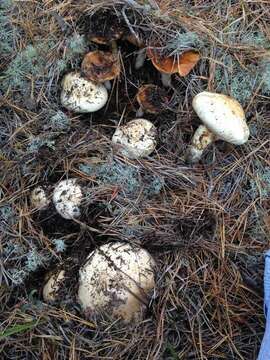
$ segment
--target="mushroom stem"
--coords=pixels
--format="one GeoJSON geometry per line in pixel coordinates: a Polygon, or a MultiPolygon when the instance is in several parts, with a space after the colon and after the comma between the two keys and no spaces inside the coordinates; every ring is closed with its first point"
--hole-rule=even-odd
{"type": "Polygon", "coordinates": [[[162,71],[161,76],[161,80],[164,87],[171,87],[171,74],[169,73],[163,73],[162,71]]]}
{"type": "Polygon", "coordinates": [[[111,43],[112,52],[116,57],[118,54],[118,49],[116,40],[112,40],[111,43]]]}
{"type": "Polygon", "coordinates": [[[144,112],[142,106],[140,106],[138,110],[136,112],[136,118],[139,118],[143,116],[144,112]]]}
{"type": "Polygon", "coordinates": [[[111,84],[110,80],[106,80],[104,83],[105,88],[109,91],[111,90],[111,84]]]}
{"type": "Polygon", "coordinates": [[[217,138],[206,126],[202,125],[200,125],[195,132],[193,136],[191,144],[188,149],[186,156],[186,159],[188,163],[195,163],[199,161],[204,151],[207,147],[209,145],[217,139],[217,138]]]}
{"type": "Polygon", "coordinates": [[[135,61],[135,69],[137,70],[141,68],[142,67],[143,67],[145,61],[146,55],[146,49],[144,48],[142,49],[140,49],[137,53],[137,55],[135,61]]]}

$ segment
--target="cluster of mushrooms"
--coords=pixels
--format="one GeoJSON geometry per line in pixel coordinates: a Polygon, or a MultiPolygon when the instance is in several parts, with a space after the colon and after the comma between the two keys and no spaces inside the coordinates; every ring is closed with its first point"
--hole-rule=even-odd
{"type": "MultiPolygon", "coordinates": [[[[78,300],[85,315],[88,317],[104,313],[109,314],[114,318],[119,318],[126,322],[141,319],[145,308],[147,307],[150,295],[155,286],[155,260],[146,250],[134,245],[118,242],[110,242],[99,247],[89,254],[84,264],[80,269],[79,274],[79,284],[77,296],[78,300]]],[[[85,190],[75,177],[70,179],[60,181],[54,188],[51,195],[44,187],[39,186],[32,191],[30,199],[32,207],[41,211],[49,207],[53,203],[55,209],[60,216],[67,220],[74,220],[82,215],[80,209],[83,202],[85,190]]],[[[61,291],[63,290],[66,277],[66,272],[64,268],[59,268],[47,274],[43,290],[43,298],[46,302],[53,303],[61,300],[61,291]]]]}
{"type": "MultiPolygon", "coordinates": [[[[170,87],[172,74],[177,73],[181,76],[186,76],[194,67],[201,57],[197,51],[189,50],[177,57],[164,55],[161,51],[160,47],[146,46],[141,39],[132,34],[124,35],[124,31],[118,26],[112,26],[108,34],[92,29],[89,35],[89,40],[94,43],[109,46],[110,50],[106,51],[97,50],[87,53],[82,62],[80,71],[72,72],[65,75],[62,81],[61,102],[65,108],[76,113],[90,113],[98,111],[107,103],[111,86],[110,81],[116,79],[120,74],[121,68],[116,41],[122,38],[132,43],[140,48],[134,66],[137,71],[142,66],[147,55],[153,65],[161,74],[162,84],[166,87],[170,87]]],[[[190,163],[195,163],[200,160],[205,148],[214,141],[220,139],[236,145],[242,145],[248,140],[249,130],[246,123],[244,111],[239,102],[232,98],[223,94],[203,91],[195,96],[192,103],[193,108],[203,123],[196,131],[186,154],[186,160],[190,163]]],[[[139,105],[135,118],[126,124],[117,128],[112,138],[112,143],[118,152],[131,159],[138,159],[148,156],[155,150],[157,143],[157,129],[150,121],[142,117],[144,113],[158,114],[168,105],[168,98],[165,90],[154,84],[144,84],[138,90],[136,98],[139,105]]]]}
{"type": "MultiPolygon", "coordinates": [[[[121,318],[126,322],[142,316],[144,308],[148,305],[149,297],[155,286],[155,262],[152,256],[145,250],[139,247],[118,242],[111,242],[98,248],[90,253],[79,272],[79,287],[77,296],[80,304],[86,315],[106,312],[117,318],[121,318]]],[[[92,31],[89,37],[91,42],[109,46],[109,51],[98,50],[87,53],[82,62],[80,71],[71,72],[64,76],[61,86],[61,105],[74,113],[90,113],[98,111],[107,103],[111,86],[111,81],[119,76],[121,67],[118,54],[116,41],[123,37],[140,48],[135,63],[135,68],[139,69],[147,56],[157,70],[161,73],[162,83],[165,87],[171,86],[171,75],[176,72],[181,76],[187,75],[199,60],[200,56],[197,51],[188,51],[182,54],[176,61],[173,56],[164,56],[158,48],[146,47],[135,35],[124,36],[124,32],[116,28],[110,27],[110,35],[92,31]]],[[[234,99],[228,96],[211,92],[201,92],[195,96],[192,102],[193,108],[204,125],[199,126],[194,135],[186,155],[187,160],[191,163],[199,162],[205,148],[213,141],[221,139],[236,145],[244,144],[248,140],[249,132],[242,106],[234,99]]],[[[136,117],[125,125],[119,126],[112,137],[112,143],[115,148],[122,156],[132,159],[138,159],[149,156],[155,150],[157,143],[157,129],[150,121],[142,117],[145,112],[155,114],[160,112],[163,104],[167,104],[166,92],[161,88],[153,84],[144,84],[138,90],[136,98],[139,105],[136,117]]],[[[49,206],[51,199],[57,212],[64,218],[71,220],[80,217],[81,213],[80,209],[84,196],[84,190],[75,178],[61,181],[56,186],[51,197],[47,195],[45,190],[41,187],[34,189],[31,195],[32,206],[39,209],[43,209],[49,206]]],[[[43,290],[44,300],[50,302],[57,300],[57,295],[65,277],[65,270],[61,269],[49,276],[43,290]]]]}

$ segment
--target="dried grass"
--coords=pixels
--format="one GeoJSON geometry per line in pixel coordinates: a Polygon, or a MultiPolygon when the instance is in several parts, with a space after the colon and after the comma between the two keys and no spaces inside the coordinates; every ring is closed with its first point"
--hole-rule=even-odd
{"type": "Polygon", "coordinates": [[[4,2],[0,7],[0,25],[7,29],[5,40],[1,38],[0,87],[0,321],[0,359],[208,359],[256,359],[264,327],[262,291],[263,252],[269,248],[270,215],[269,210],[269,119],[269,71],[260,71],[269,59],[269,7],[267,1],[130,1],[63,1],[4,2]],[[62,109],[59,103],[59,82],[64,73],[79,66],[83,54],[93,45],[85,45],[84,33],[91,18],[104,8],[109,8],[121,18],[129,30],[144,38],[148,44],[158,41],[164,51],[181,53],[184,32],[186,46],[199,46],[202,56],[200,63],[187,78],[174,77],[172,108],[156,117],[150,116],[159,129],[159,148],[151,158],[140,161],[130,161],[113,154],[109,140],[120,119],[127,121],[135,115],[137,105],[134,99],[139,83],[150,81],[160,84],[160,77],[148,62],[138,74],[131,70],[136,49],[123,44],[120,52],[124,67],[120,78],[114,85],[114,92],[108,107],[94,116],[73,116],[62,109]],[[158,262],[157,286],[144,322],[126,326],[106,318],[88,321],[83,318],[76,300],[77,270],[89,252],[99,245],[112,239],[138,243],[150,251],[158,262]],[[190,167],[184,163],[184,152],[199,122],[191,108],[191,96],[205,89],[216,90],[220,87],[227,94],[237,94],[243,102],[251,130],[251,138],[245,146],[236,147],[220,142],[209,148],[200,164],[190,167]],[[41,214],[32,211],[29,204],[29,193],[37,183],[51,186],[65,176],[77,176],[89,189],[82,219],[77,223],[65,221],[55,214],[54,210],[41,214]],[[42,303],[41,290],[45,272],[58,266],[64,266],[69,274],[61,303],[54,307],[42,303]],[[240,72],[252,80],[251,88],[243,87],[240,72]],[[36,264],[32,255],[34,250],[38,255],[36,264]],[[128,182],[121,182],[121,176],[125,176],[128,182]],[[115,180],[110,178],[115,167],[115,180]]]}

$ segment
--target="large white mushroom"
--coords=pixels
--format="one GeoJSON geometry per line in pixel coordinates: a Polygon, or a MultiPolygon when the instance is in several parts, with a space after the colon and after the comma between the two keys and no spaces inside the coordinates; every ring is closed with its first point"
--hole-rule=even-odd
{"type": "Polygon", "coordinates": [[[39,210],[47,208],[50,203],[50,200],[44,188],[40,186],[39,186],[35,188],[34,188],[30,195],[30,200],[31,206],[39,210]]]}
{"type": "Polygon", "coordinates": [[[59,183],[55,188],[53,194],[53,202],[55,207],[57,211],[63,218],[68,219],[72,219],[77,218],[81,215],[80,206],[83,199],[83,192],[81,187],[78,183],[76,178],[71,178],[73,179],[64,180],[59,183]]]}
{"type": "Polygon", "coordinates": [[[85,264],[80,270],[79,277],[79,282],[78,299],[83,309],[86,314],[105,313],[109,314],[114,318],[120,318],[126,322],[140,319],[147,304],[148,306],[149,296],[155,285],[154,272],[155,266],[155,262],[151,255],[143,248],[117,242],[115,243],[109,243],[98,248],[89,255],[85,264]]]}
{"type": "Polygon", "coordinates": [[[112,142],[119,145],[118,149],[120,153],[128,158],[132,159],[136,159],[145,157],[151,154],[154,150],[156,146],[157,142],[157,130],[155,126],[151,122],[147,120],[142,118],[132,120],[125,125],[117,128],[112,138],[112,142]]]}
{"type": "Polygon", "coordinates": [[[108,99],[108,92],[104,85],[99,83],[95,83],[92,81],[84,78],[77,72],[71,72],[64,76],[61,84],[62,88],[60,99],[61,99],[61,104],[66,108],[77,113],[89,113],[97,111],[101,109],[106,103],[108,99]]]}
{"type": "Polygon", "coordinates": [[[65,278],[65,272],[64,270],[60,270],[50,274],[50,275],[45,284],[43,288],[43,297],[44,301],[49,302],[53,302],[58,300],[58,293],[62,286],[65,278]]]}
{"type": "Polygon", "coordinates": [[[248,141],[249,133],[249,129],[246,122],[244,110],[239,102],[229,96],[222,94],[207,92],[202,92],[194,97],[192,104],[193,108],[203,123],[205,125],[200,125],[196,131],[192,139],[192,142],[188,150],[187,157],[188,162],[194,163],[199,161],[206,147],[213,142],[220,139],[235,145],[241,145],[248,141]]]}

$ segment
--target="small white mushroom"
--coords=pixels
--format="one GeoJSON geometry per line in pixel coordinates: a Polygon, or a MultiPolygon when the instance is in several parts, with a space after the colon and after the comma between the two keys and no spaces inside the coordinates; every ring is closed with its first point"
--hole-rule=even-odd
{"type": "Polygon", "coordinates": [[[40,186],[39,186],[32,190],[30,197],[30,200],[32,207],[39,209],[39,210],[47,208],[50,203],[50,199],[48,197],[44,188],[40,186]]]}
{"type": "Polygon", "coordinates": [[[77,113],[89,113],[97,111],[101,109],[106,103],[108,99],[108,92],[103,84],[97,84],[89,80],[84,78],[77,72],[73,72],[64,76],[61,84],[62,86],[61,97],[61,104],[66,108],[77,113]]]}
{"type": "Polygon", "coordinates": [[[117,128],[112,138],[112,142],[115,144],[119,144],[119,152],[124,156],[131,159],[136,159],[145,157],[151,154],[154,150],[156,146],[157,142],[157,130],[155,126],[149,121],[142,118],[132,120],[125,125],[117,128]]]}
{"type": "Polygon", "coordinates": [[[53,302],[58,300],[58,292],[61,288],[63,284],[63,282],[65,278],[65,272],[64,270],[60,270],[50,275],[49,279],[48,279],[43,288],[43,297],[44,301],[49,302],[53,302]]]}
{"type": "Polygon", "coordinates": [[[114,318],[121,318],[126,322],[140,319],[147,304],[148,306],[149,296],[155,285],[154,274],[155,262],[151,255],[145,250],[141,248],[117,242],[115,243],[109,243],[98,248],[90,254],[84,266],[80,269],[79,276],[79,282],[78,299],[82,307],[86,314],[103,313],[108,313],[114,318]]]}
{"type": "Polygon", "coordinates": [[[196,131],[193,137],[192,142],[188,150],[187,157],[188,162],[193,163],[199,161],[205,148],[214,141],[220,139],[235,145],[241,145],[248,141],[249,133],[249,129],[246,122],[244,110],[238,101],[226,95],[208,92],[202,92],[195,96],[192,103],[193,108],[203,123],[196,131]]]}
{"type": "Polygon", "coordinates": [[[64,180],[59,183],[55,188],[53,194],[53,202],[57,211],[63,218],[68,219],[72,219],[77,218],[81,215],[80,206],[83,199],[83,194],[81,186],[78,184],[77,179],[73,178],[72,179],[64,180]]]}

